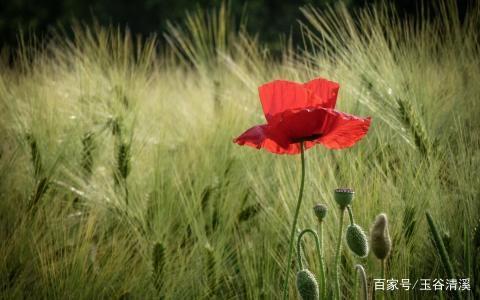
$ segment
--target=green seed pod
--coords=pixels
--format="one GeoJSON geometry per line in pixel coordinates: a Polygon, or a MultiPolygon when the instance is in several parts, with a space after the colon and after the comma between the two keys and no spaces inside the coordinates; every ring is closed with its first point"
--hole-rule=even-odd
{"type": "Polygon", "coordinates": [[[325,217],[326,217],[327,213],[328,210],[326,206],[322,204],[316,204],[313,208],[315,214],[318,219],[319,222],[322,222],[325,217]]]}
{"type": "Polygon", "coordinates": [[[378,215],[372,227],[370,235],[370,244],[372,251],[378,259],[383,260],[387,258],[391,250],[391,241],[388,228],[388,220],[386,214],[382,213],[383,214],[378,215]]]}
{"type": "Polygon", "coordinates": [[[353,199],[354,193],[353,189],[347,188],[339,188],[334,190],[334,198],[335,200],[342,210],[352,203],[353,199]]]}
{"type": "Polygon", "coordinates": [[[307,269],[303,269],[297,273],[297,289],[302,299],[303,300],[319,300],[319,290],[317,281],[313,273],[312,273],[307,269]]]}
{"type": "Polygon", "coordinates": [[[361,227],[356,224],[348,226],[346,234],[346,240],[350,250],[358,256],[362,258],[368,256],[368,245],[367,238],[364,232],[361,227]]]}

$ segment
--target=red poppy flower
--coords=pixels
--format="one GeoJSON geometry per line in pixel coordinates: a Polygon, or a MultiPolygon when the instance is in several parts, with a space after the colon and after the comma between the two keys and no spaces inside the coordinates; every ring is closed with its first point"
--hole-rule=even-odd
{"type": "Polygon", "coordinates": [[[304,149],[312,148],[315,144],[321,144],[330,149],[340,149],[352,146],[367,134],[371,119],[358,117],[334,110],[339,88],[338,83],[319,78],[305,83],[299,83],[282,80],[276,80],[265,84],[259,87],[259,94],[267,124],[254,126],[246,131],[233,141],[238,144],[250,146],[258,149],[263,148],[273,153],[282,154],[297,154],[301,152],[300,142],[304,142],[304,149]]]}

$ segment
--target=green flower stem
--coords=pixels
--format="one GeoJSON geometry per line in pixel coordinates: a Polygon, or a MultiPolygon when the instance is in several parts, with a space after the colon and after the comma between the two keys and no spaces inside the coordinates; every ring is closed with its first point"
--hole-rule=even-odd
{"type": "Polygon", "coordinates": [[[347,206],[347,208],[348,212],[351,225],[354,225],[354,220],[352,210],[350,206],[351,205],[347,206]]]}
{"type": "Polygon", "coordinates": [[[301,152],[301,178],[300,189],[296,207],[294,218],[291,230],[290,238],[289,243],[289,252],[288,256],[287,265],[286,275],[284,280],[283,299],[286,300],[288,297],[288,282],[290,271],[292,257],[294,237],[299,213],[301,205],[303,194],[304,187],[305,171],[304,145],[302,141],[300,144],[301,152]]]}
{"type": "MultiPolygon", "coordinates": [[[[385,280],[387,279],[386,276],[385,263],[385,259],[382,259],[381,262],[381,276],[382,276],[381,278],[385,280]]],[[[381,299],[385,299],[385,291],[381,291],[381,299]]]]}
{"type": "Polygon", "coordinates": [[[323,240],[323,222],[319,222],[319,243],[320,249],[318,255],[319,255],[320,271],[320,294],[322,298],[320,299],[326,299],[327,295],[326,274],[325,267],[324,254],[323,247],[324,249],[323,240]]]}
{"type": "Polygon", "coordinates": [[[335,261],[335,286],[336,296],[338,300],[342,299],[341,298],[340,281],[339,272],[340,274],[340,262],[342,239],[343,228],[344,216],[344,209],[341,208],[339,231],[337,241],[337,243],[335,261]]]}
{"type": "Polygon", "coordinates": [[[301,240],[304,234],[309,233],[314,237],[316,245],[317,254],[320,264],[320,281],[319,294],[322,295],[324,290],[326,286],[325,281],[325,276],[323,266],[323,259],[321,249],[321,242],[320,244],[321,239],[319,237],[316,232],[311,229],[304,229],[299,235],[297,241],[297,259],[301,270],[303,269],[303,265],[301,253],[301,240]]]}

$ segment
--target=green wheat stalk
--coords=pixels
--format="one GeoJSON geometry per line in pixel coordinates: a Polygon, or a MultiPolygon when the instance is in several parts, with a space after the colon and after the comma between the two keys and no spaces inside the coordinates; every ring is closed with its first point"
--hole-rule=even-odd
{"type": "Polygon", "coordinates": [[[405,99],[397,98],[397,102],[399,109],[400,114],[406,126],[409,128],[413,135],[415,144],[417,148],[424,156],[428,156],[432,144],[428,137],[425,127],[421,121],[419,116],[415,111],[410,101],[405,99]]]}
{"type": "Polygon", "coordinates": [[[163,299],[162,295],[162,291],[164,283],[164,273],[166,258],[165,259],[166,253],[165,255],[166,250],[164,244],[158,242],[154,244],[152,254],[152,262],[153,270],[152,279],[157,292],[161,295],[160,298],[163,299]]]}
{"type": "Polygon", "coordinates": [[[87,179],[91,176],[93,168],[93,152],[95,148],[94,137],[94,133],[89,131],[89,132],[85,133],[82,139],[82,154],[81,167],[87,179]]]}
{"type": "MultiPolygon", "coordinates": [[[[426,211],[426,216],[429,227],[433,237],[434,245],[438,252],[440,256],[446,272],[448,277],[455,280],[455,273],[448,254],[442,239],[440,235],[437,227],[430,213],[426,211]]],[[[455,294],[456,299],[462,299],[461,295],[458,289],[455,294]]]]}
{"type": "Polygon", "coordinates": [[[38,148],[38,144],[36,139],[35,138],[32,134],[27,134],[26,138],[29,143],[31,155],[32,164],[34,169],[34,178],[39,179],[42,173],[43,169],[42,160],[40,152],[38,148]]]}

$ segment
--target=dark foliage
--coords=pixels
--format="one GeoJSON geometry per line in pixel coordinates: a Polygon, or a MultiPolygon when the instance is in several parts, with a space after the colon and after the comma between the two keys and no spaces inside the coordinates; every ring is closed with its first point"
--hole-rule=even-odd
{"type": "MultiPolygon", "coordinates": [[[[145,0],[141,1],[119,0],[66,0],[62,1],[48,0],[6,0],[0,2],[0,49],[5,46],[16,47],[18,34],[21,29],[27,36],[32,33],[42,37],[48,35],[49,29],[61,26],[68,30],[73,20],[88,24],[95,20],[102,25],[118,25],[122,28],[128,27],[131,32],[147,36],[153,33],[159,33],[165,30],[167,21],[178,22],[185,16],[186,11],[191,11],[198,8],[211,9],[219,6],[223,0],[200,0],[196,1],[180,0],[145,0]]],[[[260,33],[260,39],[270,44],[274,50],[279,42],[279,36],[288,37],[291,33],[295,41],[299,41],[299,30],[297,20],[302,18],[299,7],[309,5],[321,8],[343,1],[349,9],[354,10],[375,2],[375,0],[254,0],[248,1],[230,0],[229,5],[234,16],[238,20],[246,15],[248,19],[247,28],[249,32],[260,33]]],[[[405,16],[413,13],[419,4],[417,0],[393,0],[388,2],[395,3],[397,7],[405,16]]],[[[458,0],[461,12],[465,12],[467,8],[466,1],[458,0]]],[[[427,7],[433,5],[429,1],[425,1],[427,7]]]]}

